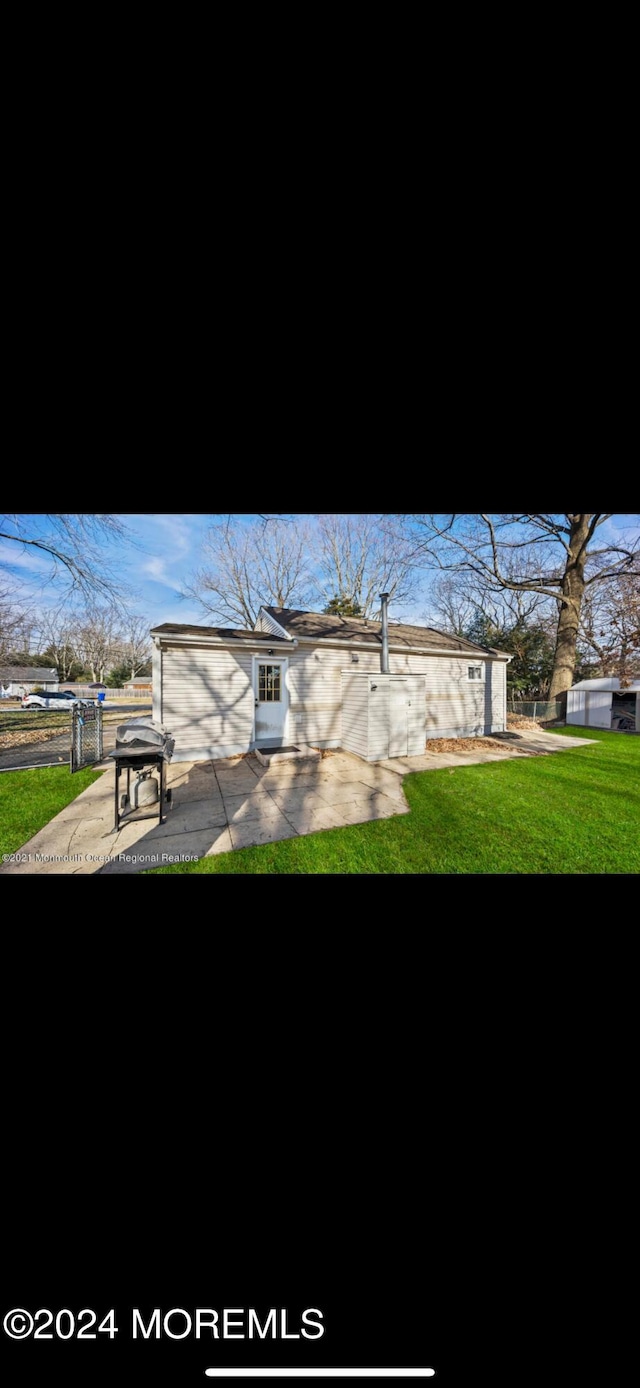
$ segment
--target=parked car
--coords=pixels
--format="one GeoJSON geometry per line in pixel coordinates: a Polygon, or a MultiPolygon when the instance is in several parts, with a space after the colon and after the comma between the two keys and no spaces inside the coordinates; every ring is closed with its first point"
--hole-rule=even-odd
{"type": "Polygon", "coordinates": [[[69,710],[76,706],[92,706],[93,700],[79,698],[69,691],[65,692],[51,692],[43,695],[35,694],[25,694],[22,699],[21,706],[26,709],[47,709],[59,711],[69,710]]]}

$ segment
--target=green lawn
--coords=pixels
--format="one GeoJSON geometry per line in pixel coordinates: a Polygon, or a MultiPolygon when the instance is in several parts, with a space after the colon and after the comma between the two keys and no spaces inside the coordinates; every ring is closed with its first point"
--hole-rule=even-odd
{"type": "Polygon", "coordinates": [[[519,873],[636,873],[640,871],[640,737],[636,736],[570,728],[557,734],[595,738],[597,745],[546,756],[420,773],[404,779],[404,788],[412,813],[387,820],[334,830],[153,870],[164,873],[442,873],[446,874],[519,873]]]}
{"type": "Polygon", "coordinates": [[[72,775],[67,766],[3,772],[0,776],[0,856],[17,850],[60,811],[98,778],[99,774],[87,768],[72,775]]]}

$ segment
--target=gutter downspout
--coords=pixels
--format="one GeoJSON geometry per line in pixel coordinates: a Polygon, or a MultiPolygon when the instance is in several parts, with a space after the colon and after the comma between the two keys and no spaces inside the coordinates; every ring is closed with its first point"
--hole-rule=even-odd
{"type": "Polygon", "coordinates": [[[389,674],[389,650],[388,627],[388,592],[379,594],[381,605],[381,638],[382,642],[380,658],[380,666],[382,674],[389,674]]]}

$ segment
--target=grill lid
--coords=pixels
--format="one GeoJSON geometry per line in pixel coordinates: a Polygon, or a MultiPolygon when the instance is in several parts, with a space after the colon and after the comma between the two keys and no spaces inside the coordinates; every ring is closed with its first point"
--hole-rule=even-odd
{"type": "Polygon", "coordinates": [[[149,717],[144,717],[116,726],[116,749],[136,751],[162,752],[167,760],[171,759],[175,743],[165,726],[149,717]]]}

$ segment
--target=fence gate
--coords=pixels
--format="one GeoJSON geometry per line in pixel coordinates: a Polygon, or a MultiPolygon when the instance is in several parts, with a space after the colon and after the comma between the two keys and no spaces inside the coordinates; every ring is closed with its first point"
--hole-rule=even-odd
{"type": "Polygon", "coordinates": [[[86,766],[103,761],[103,711],[99,705],[74,707],[71,712],[70,771],[74,773],[86,766]]]}

